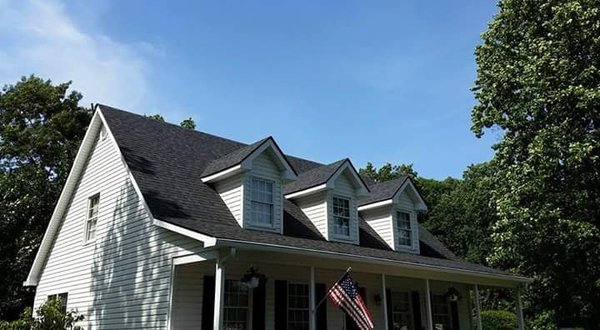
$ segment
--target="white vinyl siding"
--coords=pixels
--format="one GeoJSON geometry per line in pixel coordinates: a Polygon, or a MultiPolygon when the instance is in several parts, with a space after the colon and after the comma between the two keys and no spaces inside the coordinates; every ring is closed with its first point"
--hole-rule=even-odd
{"type": "MultiPolygon", "coordinates": [[[[175,267],[175,274],[173,296],[171,326],[171,330],[180,330],[200,328],[202,317],[202,307],[204,276],[204,272],[207,267],[201,267],[201,263],[181,265],[175,267]]],[[[211,269],[214,269],[214,264],[211,269]]]]}
{"type": "Polygon", "coordinates": [[[202,248],[202,243],[154,226],[142,202],[136,192],[112,139],[96,139],[96,143],[78,182],[40,277],[34,301],[34,309],[39,307],[49,295],[68,291],[68,309],[77,309],[86,319],[80,324],[87,329],[121,329],[125,328],[148,329],[166,329],[168,316],[171,268],[171,257],[183,253],[191,253],[202,248]],[[86,203],[89,197],[98,193],[102,196],[96,228],[96,240],[82,246],[85,226],[81,223],[86,217],[86,203]]]}
{"type": "Polygon", "coordinates": [[[320,192],[312,195],[301,197],[295,200],[295,202],[300,208],[309,220],[312,222],[324,238],[328,236],[327,196],[327,192],[320,192]]]}
{"type": "Polygon", "coordinates": [[[244,219],[243,228],[271,231],[279,233],[283,233],[283,200],[281,184],[281,170],[277,165],[273,151],[268,149],[252,160],[252,169],[248,172],[244,174],[243,185],[244,183],[244,191],[243,195],[244,207],[243,215],[244,219]],[[263,224],[256,224],[252,222],[252,207],[253,202],[252,191],[252,182],[253,178],[261,179],[272,183],[272,211],[273,217],[271,226],[266,226],[263,224]]]}
{"type": "Polygon", "coordinates": [[[384,206],[382,207],[368,210],[360,212],[363,218],[373,229],[387,244],[390,248],[395,249],[394,237],[393,228],[393,217],[391,213],[391,206],[384,206]]]}
{"type": "Polygon", "coordinates": [[[243,226],[243,199],[244,191],[242,183],[242,175],[236,175],[224,179],[215,183],[215,189],[219,194],[225,204],[229,210],[240,226],[243,226]]]}

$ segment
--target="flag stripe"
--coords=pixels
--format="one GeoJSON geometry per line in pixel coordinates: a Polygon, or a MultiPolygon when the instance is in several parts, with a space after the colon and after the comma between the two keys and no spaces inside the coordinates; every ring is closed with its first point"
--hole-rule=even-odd
{"type": "MultiPolygon", "coordinates": [[[[368,325],[366,324],[365,324],[361,317],[358,316],[356,309],[352,307],[348,301],[345,301],[343,297],[340,298],[341,303],[339,306],[347,312],[357,323],[361,328],[362,329],[369,329],[365,327],[368,325]]],[[[339,296],[343,296],[345,294],[343,293],[335,290],[334,294],[339,296]]]]}
{"type": "MultiPolygon", "coordinates": [[[[363,323],[367,326],[370,325],[372,326],[372,323],[368,319],[365,314],[362,308],[353,300],[343,291],[342,290],[342,294],[346,297],[343,297],[347,299],[346,302],[347,305],[354,310],[356,315],[360,320],[363,323]]],[[[359,297],[361,296],[357,296],[357,298],[359,297]]]]}

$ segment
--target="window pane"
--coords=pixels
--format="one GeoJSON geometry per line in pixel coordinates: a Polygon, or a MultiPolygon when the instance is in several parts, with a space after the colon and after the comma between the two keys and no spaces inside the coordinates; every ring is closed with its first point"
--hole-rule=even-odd
{"type": "Polygon", "coordinates": [[[413,319],[411,301],[411,296],[409,292],[395,292],[393,291],[391,295],[392,313],[393,329],[414,330],[413,319]]]}
{"type": "Polygon", "coordinates": [[[287,328],[288,330],[292,329],[307,330],[309,325],[309,298],[308,296],[309,288],[307,284],[288,283],[288,313],[287,328]]]}
{"type": "Polygon", "coordinates": [[[334,234],[340,236],[350,236],[350,203],[349,199],[342,198],[338,197],[333,197],[333,205],[334,227],[334,234]]]}
{"type": "Polygon", "coordinates": [[[248,290],[240,286],[239,281],[231,280],[226,280],[224,287],[224,329],[239,330],[245,330],[248,326],[248,290]]]}
{"type": "Polygon", "coordinates": [[[259,178],[253,177],[251,181],[251,190],[250,188],[251,204],[250,221],[255,224],[271,226],[273,225],[273,206],[274,202],[273,190],[274,182],[259,178]]]}

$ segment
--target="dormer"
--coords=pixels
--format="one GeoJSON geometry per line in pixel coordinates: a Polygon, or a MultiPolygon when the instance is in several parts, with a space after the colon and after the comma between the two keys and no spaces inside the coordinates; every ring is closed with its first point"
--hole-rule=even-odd
{"type": "Polygon", "coordinates": [[[371,191],[371,195],[359,201],[359,205],[358,209],[362,218],[370,225],[391,248],[397,251],[413,253],[419,253],[419,228],[417,218],[417,213],[428,210],[418,191],[409,177],[406,176],[399,179],[388,181],[370,186],[371,191]]]}
{"type": "Polygon", "coordinates": [[[294,201],[325,238],[330,241],[335,241],[355,244],[359,244],[359,234],[357,200],[369,194],[368,188],[362,180],[349,160],[344,159],[331,164],[318,167],[300,174],[297,180],[284,187],[285,198],[294,201]]]}
{"type": "Polygon", "coordinates": [[[272,137],[268,137],[253,144],[241,148],[214,160],[206,166],[202,174],[202,181],[211,184],[222,199],[236,220],[242,228],[267,231],[279,233],[283,233],[283,199],[282,188],[285,184],[294,181],[297,176],[293,168],[272,137]]]}

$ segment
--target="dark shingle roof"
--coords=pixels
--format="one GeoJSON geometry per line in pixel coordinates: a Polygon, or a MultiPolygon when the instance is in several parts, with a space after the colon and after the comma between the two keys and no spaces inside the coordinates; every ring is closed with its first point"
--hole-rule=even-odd
{"type": "Polygon", "coordinates": [[[243,161],[264,143],[270,139],[270,137],[259,140],[252,144],[237,149],[226,155],[209,162],[208,164],[202,173],[203,177],[211,175],[219,172],[239,164],[243,161]]]}
{"type": "Polygon", "coordinates": [[[397,193],[400,188],[409,177],[407,176],[403,176],[393,180],[386,181],[381,183],[375,183],[369,186],[371,192],[369,196],[362,198],[358,201],[358,206],[360,206],[382,201],[391,199],[397,193]]]}
{"type": "MultiPolygon", "coordinates": [[[[419,264],[511,275],[507,273],[459,260],[434,237],[422,228],[420,237],[421,255],[393,252],[363,219],[359,219],[360,246],[326,241],[311,222],[296,205],[288,200],[284,200],[284,235],[280,234],[242,229],[229,211],[220,197],[211,186],[202,182],[201,178],[211,162],[242,149],[247,149],[248,145],[208,134],[186,129],[106,106],[98,105],[154,217],[200,233],[227,240],[237,240],[340,253],[398,261],[414,262],[419,264]]],[[[286,157],[300,175],[304,172],[328,166],[294,157],[286,157]]]]}
{"type": "Polygon", "coordinates": [[[320,166],[307,171],[303,172],[298,176],[297,180],[288,184],[284,185],[284,195],[285,195],[300,191],[326,183],[333,175],[348,159],[343,159],[327,165],[320,166]]]}

